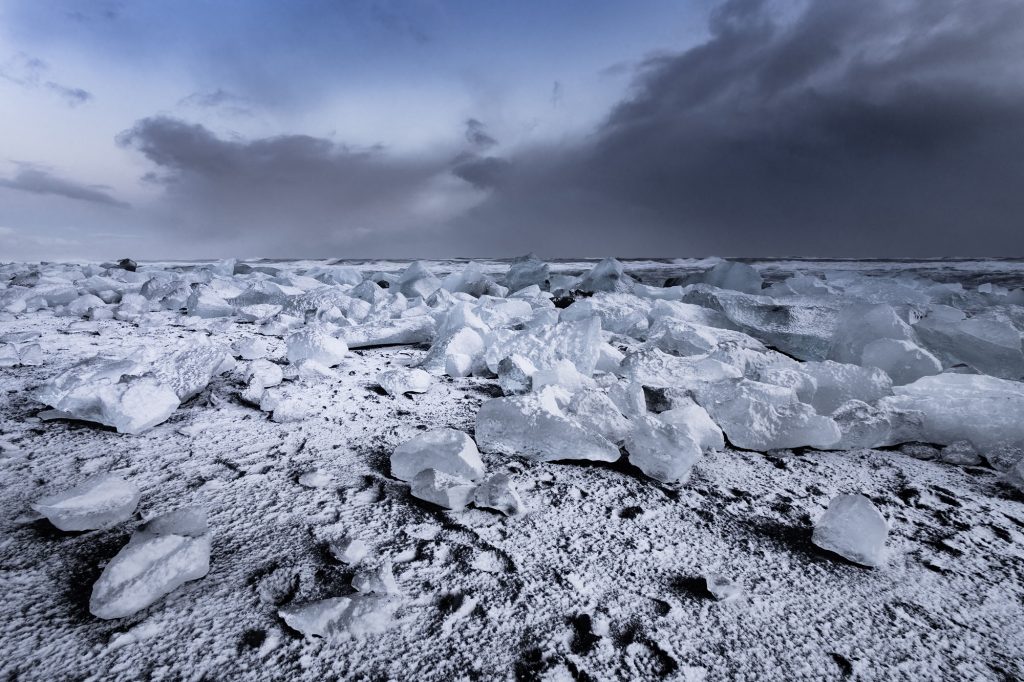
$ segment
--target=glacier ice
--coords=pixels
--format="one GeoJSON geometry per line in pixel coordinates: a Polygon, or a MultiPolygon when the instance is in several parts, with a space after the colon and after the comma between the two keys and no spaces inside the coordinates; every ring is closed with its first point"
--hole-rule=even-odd
{"type": "Polygon", "coordinates": [[[421,369],[396,368],[382,372],[377,377],[377,384],[390,395],[397,396],[407,393],[423,393],[428,391],[433,380],[429,373],[421,369]]]}
{"type": "Polygon", "coordinates": [[[332,367],[342,362],[348,351],[346,342],[332,336],[323,328],[319,326],[307,327],[288,336],[286,340],[288,360],[293,363],[297,363],[302,360],[312,360],[328,367],[332,367]]]}
{"type": "Polygon", "coordinates": [[[881,566],[885,558],[885,545],[889,531],[887,522],[871,501],[865,496],[858,494],[846,494],[834,497],[830,502],[826,511],[816,522],[812,536],[812,542],[819,547],[839,555],[855,563],[870,567],[881,566]]]}
{"type": "Polygon", "coordinates": [[[701,456],[701,447],[688,431],[660,419],[653,415],[646,415],[632,420],[632,428],[625,441],[625,447],[630,462],[648,476],[664,483],[676,483],[686,480],[693,466],[701,456]]]}
{"type": "Polygon", "coordinates": [[[392,625],[394,613],[398,605],[395,600],[387,597],[357,594],[350,597],[339,597],[292,605],[279,609],[278,614],[289,627],[307,637],[318,637],[330,640],[361,639],[368,635],[386,631],[392,625]]]}
{"type": "Polygon", "coordinates": [[[938,374],[942,371],[942,364],[933,354],[910,341],[885,338],[872,341],[864,346],[860,364],[865,367],[877,367],[886,372],[894,385],[904,385],[913,382],[922,377],[938,374]]]}
{"type": "Polygon", "coordinates": [[[522,513],[524,509],[523,503],[515,486],[507,475],[498,473],[491,476],[484,480],[475,490],[473,500],[474,506],[497,510],[507,516],[513,516],[522,513]]]}
{"type": "Polygon", "coordinates": [[[89,607],[92,614],[103,619],[124,618],[150,605],[186,582],[201,578],[209,572],[211,540],[208,532],[197,536],[180,534],[182,524],[180,520],[162,526],[157,518],[145,529],[136,531],[129,541],[107,565],[93,587],[89,607]]]}
{"type": "Polygon", "coordinates": [[[476,488],[476,484],[462,477],[444,473],[431,468],[420,470],[412,479],[410,486],[410,492],[414,497],[454,511],[461,511],[472,501],[476,488]]]}
{"type": "Polygon", "coordinates": [[[469,436],[458,430],[447,428],[441,428],[425,432],[399,445],[392,454],[390,459],[392,476],[409,482],[419,473],[426,469],[434,469],[449,475],[462,477],[471,480],[478,480],[484,476],[484,466],[476,445],[469,436]]]}
{"type": "Polygon", "coordinates": [[[401,593],[394,576],[391,561],[384,561],[378,567],[365,568],[354,576],[351,583],[353,588],[364,594],[397,595],[401,593]]]}
{"type": "Polygon", "coordinates": [[[579,459],[599,461],[616,461],[620,455],[618,448],[603,436],[587,430],[579,421],[564,412],[557,402],[558,389],[550,387],[535,393],[488,400],[481,407],[477,415],[475,432],[478,445],[486,452],[494,452],[507,455],[518,455],[539,461],[550,461],[579,459]]]}
{"type": "Polygon", "coordinates": [[[137,486],[115,475],[105,474],[92,477],[68,490],[42,498],[32,505],[33,509],[47,518],[54,526],[63,531],[84,531],[109,527],[127,520],[133,515],[140,499],[140,492],[137,486]]]}

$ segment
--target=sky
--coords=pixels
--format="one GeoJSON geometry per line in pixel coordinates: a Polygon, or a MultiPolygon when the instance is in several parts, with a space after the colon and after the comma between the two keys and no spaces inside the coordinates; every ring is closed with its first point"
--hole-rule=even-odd
{"type": "Polygon", "coordinates": [[[0,0],[0,261],[58,259],[498,257],[534,252],[545,257],[831,256],[852,257],[1024,256],[1024,4],[1018,0],[299,0],[272,2],[257,0],[0,0]]]}

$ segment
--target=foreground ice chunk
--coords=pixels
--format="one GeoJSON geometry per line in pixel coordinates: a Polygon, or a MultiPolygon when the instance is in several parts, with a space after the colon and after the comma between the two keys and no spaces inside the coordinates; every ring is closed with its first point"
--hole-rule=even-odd
{"type": "Polygon", "coordinates": [[[701,447],[692,437],[689,432],[652,415],[646,415],[633,420],[632,429],[625,443],[630,463],[637,467],[648,476],[664,483],[675,483],[685,480],[701,454],[701,447]]]}
{"type": "Polygon", "coordinates": [[[600,434],[613,443],[622,443],[630,432],[631,425],[612,400],[604,391],[596,388],[591,388],[574,393],[567,409],[585,429],[592,432],[600,434]]]}
{"type": "MultiPolygon", "coordinates": [[[[187,581],[199,579],[208,574],[211,544],[208,532],[198,536],[179,534],[184,521],[179,518],[162,526],[158,519],[151,521],[146,530],[137,531],[126,546],[109,562],[93,587],[89,611],[99,618],[110,619],[128,616],[152,604],[187,581]]],[[[184,530],[195,529],[189,523],[184,530]]]]}
{"type": "Polygon", "coordinates": [[[286,340],[288,361],[296,364],[302,360],[312,360],[328,367],[332,367],[341,363],[348,351],[345,341],[332,336],[319,326],[311,326],[291,334],[286,340]]]}
{"type": "Polygon", "coordinates": [[[35,393],[35,399],[54,408],[57,412],[48,416],[86,420],[113,427],[120,433],[137,434],[166,420],[180,404],[180,399],[172,387],[148,374],[150,367],[130,359],[125,360],[97,357],[78,364],[42,386],[35,393]]]}
{"type": "Polygon", "coordinates": [[[538,370],[528,358],[518,354],[514,354],[500,361],[497,368],[498,384],[505,396],[529,392],[532,387],[532,377],[538,370]]]}
{"type": "Polygon", "coordinates": [[[454,355],[466,355],[473,359],[481,356],[484,351],[484,341],[478,330],[465,326],[450,331],[435,340],[430,350],[419,365],[429,371],[439,372],[444,370],[447,364],[448,358],[454,355]]]}
{"type": "Polygon", "coordinates": [[[841,439],[828,448],[838,450],[885,447],[895,445],[920,438],[923,416],[921,412],[894,408],[886,405],[874,406],[858,400],[850,400],[839,407],[831,415],[840,429],[841,439]]]}
{"type": "Polygon", "coordinates": [[[726,381],[707,385],[697,390],[697,402],[708,411],[712,418],[724,431],[732,445],[745,449],[761,451],[808,446],[825,449],[837,442],[841,435],[838,427],[833,419],[818,415],[812,407],[799,401],[794,390],[744,379],[737,382],[726,381]]]}
{"type": "Polygon", "coordinates": [[[428,391],[432,382],[432,375],[421,369],[412,369],[398,368],[380,373],[377,377],[377,384],[392,396],[398,396],[407,393],[424,393],[428,391]]]}
{"type": "Polygon", "coordinates": [[[743,591],[741,586],[732,580],[718,573],[708,573],[703,576],[707,590],[717,601],[728,601],[739,597],[743,591]]]}
{"type": "Polygon", "coordinates": [[[815,389],[809,400],[810,404],[821,414],[829,415],[845,402],[856,399],[870,404],[887,395],[891,395],[892,381],[886,373],[874,367],[868,368],[826,360],[822,362],[807,362],[799,365],[799,371],[808,375],[814,380],[815,389]]]}
{"type": "Polygon", "coordinates": [[[153,372],[161,381],[172,388],[180,401],[184,402],[199,394],[207,387],[214,376],[230,369],[234,364],[233,358],[225,347],[204,340],[161,357],[152,364],[153,372]]]}
{"type": "Polygon", "coordinates": [[[61,531],[82,531],[104,528],[118,524],[130,518],[138,505],[141,491],[134,485],[117,476],[108,474],[93,477],[66,491],[42,498],[31,507],[46,518],[61,531]]]}
{"type": "Polygon", "coordinates": [[[877,339],[865,345],[860,362],[862,366],[880,368],[890,376],[894,385],[904,385],[913,382],[922,377],[938,374],[942,371],[941,362],[931,353],[910,341],[893,339],[877,339]]]}
{"type": "Polygon", "coordinates": [[[870,567],[876,567],[884,563],[885,545],[888,534],[888,526],[883,516],[867,497],[857,494],[836,496],[830,502],[826,511],[815,525],[812,537],[812,542],[823,549],[833,552],[853,562],[870,567]]]}
{"type": "Polygon", "coordinates": [[[658,414],[658,418],[687,432],[702,450],[723,450],[725,445],[723,432],[713,420],[705,409],[688,398],[672,400],[672,408],[658,414]]]}
{"type": "Polygon", "coordinates": [[[602,329],[615,333],[637,337],[641,337],[648,328],[648,319],[647,314],[651,304],[630,294],[602,292],[588,298],[581,298],[562,311],[560,320],[567,321],[584,320],[596,316],[601,319],[602,329]]]}
{"type": "Polygon", "coordinates": [[[961,440],[968,440],[988,459],[991,451],[1024,447],[1024,385],[1020,382],[979,375],[955,374],[941,374],[922,378],[910,384],[893,388],[895,395],[881,400],[878,407],[918,411],[923,414],[923,423],[919,440],[931,443],[948,444],[961,440]]]}
{"type": "Polygon", "coordinates": [[[398,446],[390,457],[392,475],[402,480],[409,481],[424,469],[435,469],[449,475],[462,477],[471,480],[478,480],[484,476],[484,466],[476,445],[469,436],[458,430],[447,428],[441,428],[426,432],[398,446]]]}
{"type": "Polygon", "coordinates": [[[562,359],[570,360],[583,375],[592,376],[600,356],[603,343],[600,320],[595,318],[570,322],[562,322],[551,327],[520,331],[498,330],[487,335],[485,357],[489,369],[497,374],[500,362],[511,355],[518,354],[527,359],[538,369],[549,368],[562,359]]]}
{"type": "Polygon", "coordinates": [[[616,461],[620,455],[618,448],[603,436],[589,431],[576,420],[563,412],[556,401],[557,389],[547,388],[538,393],[489,400],[482,405],[477,415],[475,431],[478,445],[486,451],[510,455],[519,455],[539,461],[550,461],[580,459],[599,461],[616,461]]]}
{"type": "Polygon", "coordinates": [[[476,507],[482,507],[497,510],[507,516],[513,516],[523,512],[523,503],[511,479],[506,474],[494,474],[486,479],[476,490],[474,494],[473,502],[476,507]]]}
{"type": "Polygon", "coordinates": [[[586,388],[591,388],[595,386],[593,379],[580,373],[572,362],[568,360],[560,360],[549,368],[538,370],[531,376],[531,389],[537,391],[546,386],[559,386],[571,394],[586,388]]]}
{"type": "Polygon", "coordinates": [[[410,488],[412,496],[454,511],[462,511],[472,499],[477,486],[467,479],[440,472],[432,468],[428,468],[421,471],[413,477],[410,488]]]}
{"type": "Polygon", "coordinates": [[[397,605],[394,601],[386,597],[359,594],[349,597],[342,597],[322,600],[290,606],[280,609],[278,613],[288,626],[307,637],[317,637],[342,640],[363,638],[367,635],[383,632],[391,626],[397,605]]]}

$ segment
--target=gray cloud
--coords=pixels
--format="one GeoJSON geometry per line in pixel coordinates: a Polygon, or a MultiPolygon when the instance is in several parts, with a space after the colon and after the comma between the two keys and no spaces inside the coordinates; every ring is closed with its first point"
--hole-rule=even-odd
{"type": "Polygon", "coordinates": [[[496,192],[461,221],[461,230],[483,251],[549,249],[557,254],[614,252],[626,255],[748,254],[927,255],[965,253],[1020,254],[1024,175],[1024,86],[1016,70],[1024,63],[1024,4],[1011,0],[868,0],[856,3],[833,0],[813,0],[793,18],[778,17],[763,0],[729,0],[713,12],[708,41],[682,53],[650,58],[637,71],[630,96],[613,109],[602,126],[582,144],[533,149],[512,159],[496,192]]]}
{"type": "Polygon", "coordinates": [[[141,120],[117,139],[120,145],[139,151],[159,169],[146,177],[165,186],[161,221],[178,235],[187,234],[198,240],[228,242],[245,237],[245,252],[298,256],[346,254],[337,250],[361,243],[385,252],[403,247],[393,239],[397,233],[436,229],[472,202],[479,191],[452,178],[450,154],[439,154],[413,158],[392,157],[381,148],[353,149],[326,139],[295,134],[251,140],[222,139],[203,126],[163,116],[141,120]]]}
{"type": "Polygon", "coordinates": [[[37,194],[61,196],[66,198],[98,204],[124,208],[130,205],[115,198],[106,191],[106,187],[98,185],[86,185],[52,175],[49,171],[34,166],[22,165],[12,178],[0,178],[0,187],[37,194]]]}
{"type": "Polygon", "coordinates": [[[0,66],[0,78],[26,89],[37,89],[42,88],[58,96],[70,107],[74,108],[93,99],[93,95],[85,89],[69,86],[50,80],[45,80],[46,75],[50,70],[50,66],[43,60],[23,53],[19,53],[0,66]]]}
{"type": "Polygon", "coordinates": [[[477,149],[486,149],[497,145],[497,140],[486,132],[486,127],[482,122],[474,118],[466,119],[465,125],[466,125],[465,137],[468,143],[473,147],[477,149]]]}
{"type": "Polygon", "coordinates": [[[230,115],[243,116],[251,116],[253,104],[249,99],[232,93],[221,88],[211,91],[193,93],[179,101],[179,106],[192,107],[203,109],[215,109],[230,115]]]}

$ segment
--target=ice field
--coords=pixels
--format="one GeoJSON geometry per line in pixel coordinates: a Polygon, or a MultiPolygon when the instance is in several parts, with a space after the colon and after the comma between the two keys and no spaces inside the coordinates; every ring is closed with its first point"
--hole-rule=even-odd
{"type": "Polygon", "coordinates": [[[103,679],[681,679],[940,679],[1013,680],[1024,678],[1024,261],[598,260],[551,261],[526,256],[512,261],[253,261],[0,264],[0,502],[6,511],[0,543],[0,678],[14,680],[103,679]]]}

